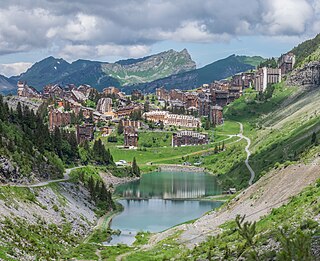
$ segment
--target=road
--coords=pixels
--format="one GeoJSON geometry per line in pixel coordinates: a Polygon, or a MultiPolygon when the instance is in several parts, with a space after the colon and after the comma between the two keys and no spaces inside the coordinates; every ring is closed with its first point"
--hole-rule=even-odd
{"type": "Polygon", "coordinates": [[[247,157],[245,161],[245,165],[246,165],[249,171],[251,176],[250,175],[249,183],[248,181],[249,186],[251,186],[255,177],[255,173],[249,163],[249,157],[251,156],[251,152],[250,152],[249,148],[251,144],[251,139],[243,135],[243,124],[239,122],[238,122],[240,126],[240,132],[237,136],[241,138],[241,139],[245,139],[247,142],[247,146],[246,144],[245,150],[247,154],[247,157]]]}
{"type": "Polygon", "coordinates": [[[67,169],[66,169],[64,174],[64,178],[60,179],[46,181],[33,184],[8,184],[0,185],[1,186],[22,187],[20,188],[32,188],[45,186],[51,183],[63,182],[66,181],[70,180],[70,179],[69,175],[71,171],[75,169],[81,168],[84,166],[77,166],[79,167],[75,167],[67,169]]]}

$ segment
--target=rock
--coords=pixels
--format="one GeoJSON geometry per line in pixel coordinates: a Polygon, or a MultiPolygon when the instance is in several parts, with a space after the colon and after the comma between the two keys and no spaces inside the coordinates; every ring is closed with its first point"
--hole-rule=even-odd
{"type": "Polygon", "coordinates": [[[306,86],[319,87],[320,85],[320,63],[319,61],[315,61],[304,65],[303,67],[295,69],[288,78],[287,80],[287,84],[289,85],[296,86],[306,86]]]}

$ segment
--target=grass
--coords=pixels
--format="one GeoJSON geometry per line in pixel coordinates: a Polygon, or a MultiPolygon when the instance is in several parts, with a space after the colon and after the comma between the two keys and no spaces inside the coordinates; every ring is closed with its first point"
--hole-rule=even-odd
{"type": "MultiPolygon", "coordinates": [[[[250,149],[252,153],[249,162],[256,174],[256,180],[274,167],[280,164],[291,164],[291,162],[298,161],[305,152],[311,149],[313,145],[310,142],[312,133],[315,132],[319,138],[320,123],[318,114],[310,112],[308,117],[305,113],[298,111],[307,105],[307,100],[312,101],[311,95],[317,95],[313,93],[306,92],[302,94],[297,91],[297,88],[291,88],[287,87],[282,84],[277,84],[274,89],[273,96],[267,100],[261,101],[256,101],[256,94],[250,92],[228,106],[225,110],[226,118],[236,120],[244,124],[244,134],[250,137],[252,141],[250,149]],[[287,108],[292,108],[289,113],[296,113],[297,116],[286,122],[284,118],[290,116],[290,114],[283,114],[283,102],[287,108]],[[275,128],[271,127],[280,122],[282,123],[281,128],[275,128]]],[[[219,176],[225,188],[233,186],[239,189],[246,187],[249,175],[247,167],[243,164],[244,154],[236,159],[234,155],[230,153],[228,157],[233,157],[233,166],[219,173],[226,174],[219,176]]],[[[225,164],[216,163],[214,159],[211,162],[211,170],[217,166],[219,171],[225,164]]],[[[221,154],[220,161],[223,160],[228,165],[230,165],[229,160],[221,154]]],[[[233,153],[242,153],[238,147],[233,153]]]]}

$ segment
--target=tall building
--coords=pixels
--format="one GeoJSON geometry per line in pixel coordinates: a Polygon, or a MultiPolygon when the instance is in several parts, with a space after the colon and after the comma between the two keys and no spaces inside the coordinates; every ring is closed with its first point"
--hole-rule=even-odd
{"type": "Polygon", "coordinates": [[[281,82],[281,69],[279,69],[263,67],[264,68],[261,68],[256,72],[254,81],[255,89],[260,92],[264,92],[269,84],[272,84],[281,82]]]}
{"type": "Polygon", "coordinates": [[[213,124],[215,126],[219,125],[223,123],[223,108],[221,106],[215,105],[210,107],[210,117],[209,115],[210,123],[213,124]]]}
{"type": "Polygon", "coordinates": [[[137,130],[133,127],[129,126],[126,126],[124,129],[124,146],[127,147],[137,147],[138,145],[138,134],[137,130]]]}

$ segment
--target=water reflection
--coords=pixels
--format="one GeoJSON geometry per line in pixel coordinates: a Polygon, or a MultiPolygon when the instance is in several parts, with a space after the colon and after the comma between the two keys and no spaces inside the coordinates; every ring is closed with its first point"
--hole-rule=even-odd
{"type": "Polygon", "coordinates": [[[215,177],[202,173],[189,173],[179,172],[175,173],[169,172],[155,172],[149,174],[143,175],[140,180],[121,185],[116,188],[116,193],[125,198],[137,199],[146,198],[178,199],[188,199],[216,195],[221,193],[221,189],[218,184],[215,177]]]}
{"type": "Polygon", "coordinates": [[[220,206],[220,202],[193,200],[201,197],[221,194],[221,189],[218,184],[215,177],[202,173],[186,173],[180,172],[176,173],[168,172],[157,172],[144,175],[140,180],[121,185],[117,187],[115,193],[123,197],[124,199],[117,201],[124,206],[124,211],[114,217],[111,223],[111,228],[115,230],[121,230],[121,235],[113,236],[111,241],[106,245],[115,245],[119,243],[130,245],[134,242],[136,233],[140,231],[160,232],[178,224],[194,219],[198,218],[206,212],[220,206]]]}

